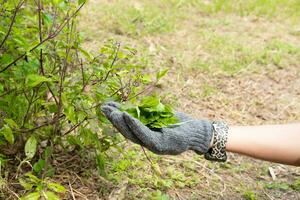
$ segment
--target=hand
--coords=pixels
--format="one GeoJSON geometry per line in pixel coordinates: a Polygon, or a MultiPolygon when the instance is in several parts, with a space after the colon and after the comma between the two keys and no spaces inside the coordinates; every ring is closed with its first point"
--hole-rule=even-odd
{"type": "Polygon", "coordinates": [[[180,121],[177,125],[173,125],[170,127],[152,130],[143,124],[137,119],[131,116],[127,112],[123,112],[119,110],[119,104],[114,102],[108,102],[100,108],[105,115],[124,137],[130,140],[135,143],[139,144],[145,147],[151,151],[157,154],[167,154],[174,155],[179,154],[187,150],[193,150],[199,154],[203,154],[207,152],[212,138],[213,127],[211,122],[204,120],[196,120],[185,115],[185,114],[178,112],[175,113],[175,115],[180,121]]]}

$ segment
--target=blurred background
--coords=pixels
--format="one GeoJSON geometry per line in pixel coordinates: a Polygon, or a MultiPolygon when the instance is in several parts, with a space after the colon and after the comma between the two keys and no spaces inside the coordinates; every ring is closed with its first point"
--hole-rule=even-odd
{"type": "MultiPolygon", "coordinates": [[[[124,44],[129,44],[135,47],[138,55],[149,72],[168,67],[169,72],[157,90],[178,110],[184,111],[195,117],[219,120],[225,120],[234,125],[269,124],[300,121],[300,1],[295,0],[162,0],[89,0],[80,16],[80,28],[85,39],[84,46],[94,52],[105,40],[112,38],[124,44]]],[[[124,155],[116,155],[116,160],[111,165],[110,179],[118,185],[111,195],[116,194],[117,198],[132,199],[295,199],[300,199],[300,173],[299,168],[265,162],[231,154],[227,163],[215,163],[207,162],[198,155],[190,153],[175,157],[171,156],[159,157],[149,152],[149,156],[159,168],[161,173],[155,173],[138,146],[128,143],[124,155]]]]}

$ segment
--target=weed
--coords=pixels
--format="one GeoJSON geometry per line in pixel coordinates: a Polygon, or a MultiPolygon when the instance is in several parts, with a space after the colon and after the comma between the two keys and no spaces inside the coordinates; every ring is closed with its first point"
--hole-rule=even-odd
{"type": "Polygon", "coordinates": [[[273,182],[275,183],[271,183],[265,184],[265,187],[268,189],[277,189],[285,191],[289,189],[290,187],[291,186],[287,183],[283,182],[273,182]]]}
{"type": "Polygon", "coordinates": [[[256,200],[256,196],[254,192],[252,191],[246,191],[245,193],[244,191],[243,197],[247,200],[256,200]]]}
{"type": "Polygon", "coordinates": [[[300,191],[300,179],[295,180],[291,185],[291,188],[297,191],[300,191]]]}
{"type": "Polygon", "coordinates": [[[24,178],[20,178],[19,181],[20,184],[28,193],[21,197],[21,200],[38,199],[42,198],[49,199],[57,200],[61,198],[56,194],[62,193],[62,194],[66,192],[66,190],[62,185],[49,181],[51,180],[44,179],[40,179],[32,174],[31,173],[27,173],[24,178]]]}
{"type": "Polygon", "coordinates": [[[150,198],[152,200],[169,200],[169,196],[167,194],[163,194],[162,192],[158,190],[159,191],[152,192],[150,198]]]}

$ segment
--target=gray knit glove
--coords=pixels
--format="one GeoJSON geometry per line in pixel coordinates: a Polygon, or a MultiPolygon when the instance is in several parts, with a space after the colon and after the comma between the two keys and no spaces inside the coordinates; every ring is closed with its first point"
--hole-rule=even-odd
{"type": "Polygon", "coordinates": [[[171,127],[152,130],[143,124],[137,119],[131,116],[127,113],[119,110],[119,104],[114,102],[108,102],[100,108],[105,115],[124,137],[130,140],[135,143],[139,144],[145,147],[151,151],[157,154],[167,154],[174,155],[179,154],[187,150],[193,150],[199,154],[203,154],[207,152],[212,138],[213,127],[211,122],[204,120],[195,120],[191,118],[180,112],[176,112],[175,115],[180,121],[179,125],[174,125],[171,127]]]}

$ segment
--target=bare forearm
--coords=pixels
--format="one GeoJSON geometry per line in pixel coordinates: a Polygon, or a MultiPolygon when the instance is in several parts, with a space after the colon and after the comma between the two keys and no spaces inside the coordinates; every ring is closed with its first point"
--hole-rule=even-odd
{"type": "Polygon", "coordinates": [[[256,158],[279,163],[294,165],[300,166],[300,123],[298,124],[276,125],[250,126],[236,126],[230,127],[226,149],[228,151],[246,155],[256,158]]]}

